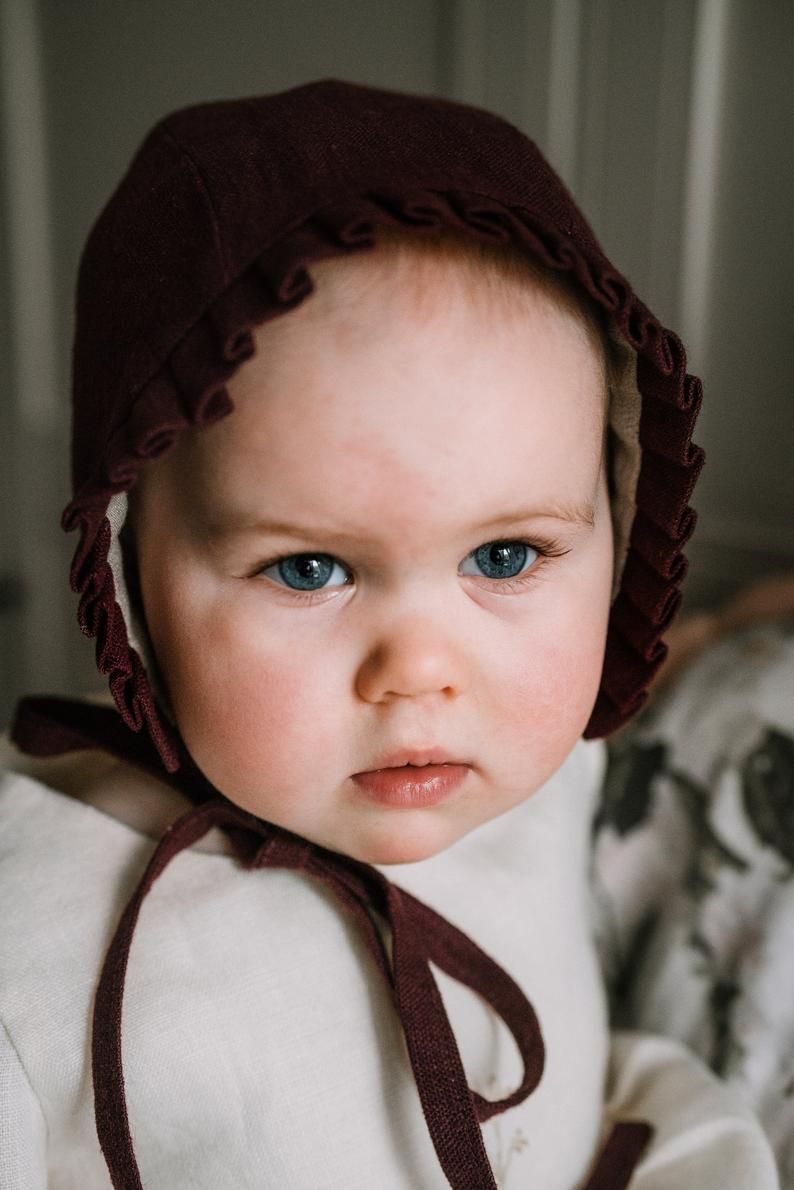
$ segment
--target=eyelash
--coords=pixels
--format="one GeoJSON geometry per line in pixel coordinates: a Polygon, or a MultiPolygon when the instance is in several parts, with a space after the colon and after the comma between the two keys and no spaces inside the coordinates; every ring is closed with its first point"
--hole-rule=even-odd
{"type": "MultiPolygon", "coordinates": [[[[566,555],[571,551],[556,540],[536,539],[532,541],[520,538],[495,539],[482,544],[519,544],[527,547],[539,555],[525,575],[507,579],[489,579],[485,576],[480,576],[484,582],[493,584],[494,589],[500,592],[517,593],[523,591],[538,580],[541,572],[549,561],[566,555]]],[[[308,605],[323,601],[331,591],[339,591],[352,584],[330,588],[321,588],[315,591],[300,591],[285,585],[273,583],[280,591],[288,593],[291,601],[300,605],[308,605]]],[[[304,550],[297,553],[281,554],[263,563],[254,570],[250,577],[264,577],[263,572],[290,558],[303,555],[325,554],[320,550],[304,550]]],[[[325,555],[342,565],[350,574],[350,568],[334,555],[325,555]]]]}

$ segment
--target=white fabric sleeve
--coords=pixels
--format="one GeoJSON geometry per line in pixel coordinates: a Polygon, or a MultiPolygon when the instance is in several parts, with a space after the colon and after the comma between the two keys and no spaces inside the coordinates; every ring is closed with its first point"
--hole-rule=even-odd
{"type": "Polygon", "coordinates": [[[649,1119],[656,1127],[655,1135],[630,1184],[630,1190],[669,1190],[673,1187],[703,1190],[780,1190],[780,1182],[772,1149],[756,1117],[734,1089],[716,1077],[694,1054],[678,1043],[660,1036],[615,1032],[611,1052],[611,1093],[605,1109],[609,1119],[649,1119]]]}
{"type": "Polygon", "coordinates": [[[0,1187],[4,1190],[47,1190],[46,1125],[42,1110],[5,1027],[0,1021],[0,1187]]]}

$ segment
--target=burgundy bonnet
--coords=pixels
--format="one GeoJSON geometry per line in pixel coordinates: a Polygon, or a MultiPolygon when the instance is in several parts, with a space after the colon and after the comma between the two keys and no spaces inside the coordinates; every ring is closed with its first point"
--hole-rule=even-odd
{"type": "Polygon", "coordinates": [[[71,573],[83,632],[97,640],[97,662],[128,728],[148,731],[168,771],[178,768],[181,747],[168,716],[163,713],[138,651],[131,646],[109,555],[113,545],[108,509],[112,497],[131,488],[142,465],[166,451],[187,426],[206,426],[233,411],[225,382],[253,351],[252,327],[292,309],[313,292],[309,266],[316,260],[372,247],[382,226],[421,231],[444,226],[487,240],[511,240],[550,268],[565,272],[602,307],[616,333],[636,352],[636,388],[641,396],[639,431],[641,458],[628,550],[611,612],[601,688],[585,735],[608,735],[637,711],[666,650],[661,638],[678,608],[685,563],[681,549],[695,525],[689,499],[702,463],[702,451],[690,440],[702,393],[697,379],[687,374],[682,343],[656,320],[605,256],[569,194],[532,142],[501,118],[469,106],[328,80],[304,85],[276,95],[198,105],[170,114],[150,132],[90,233],[80,267],[73,365],[73,497],[64,513],[63,527],[80,531],[71,573]]]}

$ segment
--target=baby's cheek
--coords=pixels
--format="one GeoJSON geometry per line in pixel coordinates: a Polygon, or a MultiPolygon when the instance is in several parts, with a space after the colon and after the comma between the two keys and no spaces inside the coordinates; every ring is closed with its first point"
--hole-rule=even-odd
{"type": "Polygon", "coordinates": [[[293,649],[286,649],[271,640],[266,644],[250,633],[242,634],[227,629],[214,635],[212,647],[191,671],[189,696],[182,701],[183,732],[189,748],[206,775],[234,800],[267,798],[270,788],[286,790],[306,782],[312,757],[325,745],[325,736],[334,729],[327,719],[335,703],[328,688],[329,667],[313,664],[293,649]]]}
{"type": "Polygon", "coordinates": [[[589,718],[598,690],[602,665],[603,645],[598,632],[587,636],[552,638],[537,642],[525,653],[523,663],[519,654],[503,699],[501,718],[506,733],[517,748],[523,747],[540,766],[560,764],[581,735],[589,718]]]}
{"type": "Polygon", "coordinates": [[[309,737],[312,723],[319,729],[311,702],[309,683],[294,672],[288,676],[280,671],[276,658],[263,658],[257,668],[257,673],[250,676],[239,688],[236,698],[236,711],[228,725],[229,738],[235,739],[237,752],[256,767],[263,756],[269,758],[270,765],[278,768],[291,757],[294,764],[304,741],[309,737]]]}

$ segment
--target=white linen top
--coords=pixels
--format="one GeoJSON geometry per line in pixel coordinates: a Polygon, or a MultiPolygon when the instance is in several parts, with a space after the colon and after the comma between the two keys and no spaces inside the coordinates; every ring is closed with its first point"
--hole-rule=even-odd
{"type": "MultiPolygon", "coordinates": [[[[123,1062],[133,1140],[145,1190],[408,1190],[436,1190],[447,1185],[429,1139],[390,994],[363,943],[329,892],[302,874],[272,869],[244,870],[233,857],[195,847],[176,857],[146,898],[131,950],[123,1010],[123,1062]]],[[[689,1186],[702,1190],[775,1190],[778,1184],[768,1144],[753,1117],[697,1060],[671,1042],[629,1034],[609,1039],[602,985],[591,937],[587,876],[590,820],[603,766],[603,745],[580,743],[555,777],[526,803],[480,828],[436,858],[383,870],[474,938],[515,977],[537,1009],[546,1045],[546,1070],[531,1098],[483,1126],[485,1141],[498,1183],[506,1190],[571,1190],[580,1184],[614,1115],[650,1118],[658,1137],[632,1183],[639,1190],[689,1186]]],[[[150,838],[125,823],[21,773],[9,772],[0,781],[0,1180],[3,1190],[108,1190],[111,1182],[95,1135],[89,1029],[95,985],[117,919],[155,846],[150,838]]],[[[483,1001],[439,973],[438,978],[472,1087],[492,1098],[514,1088],[521,1075],[514,1043],[483,1001]]]]}

